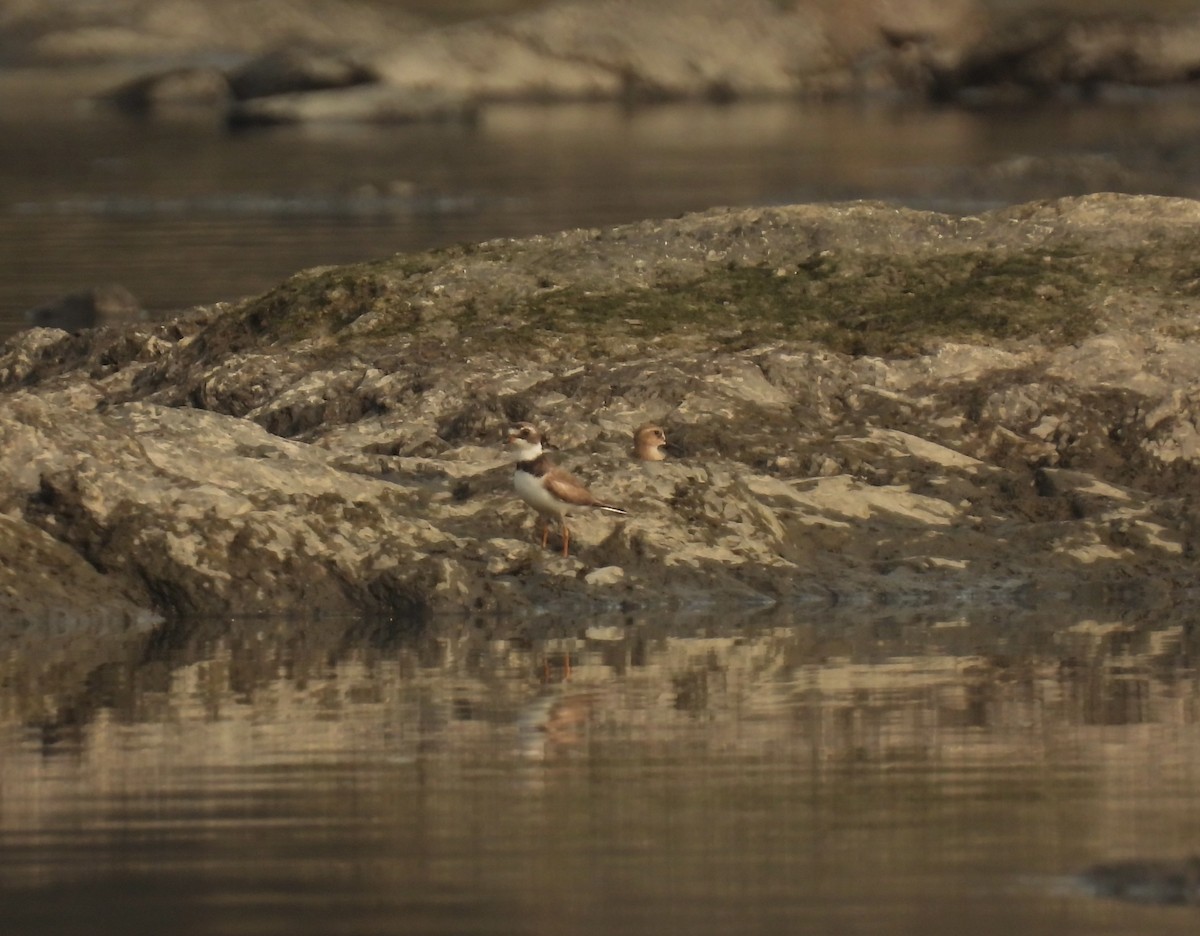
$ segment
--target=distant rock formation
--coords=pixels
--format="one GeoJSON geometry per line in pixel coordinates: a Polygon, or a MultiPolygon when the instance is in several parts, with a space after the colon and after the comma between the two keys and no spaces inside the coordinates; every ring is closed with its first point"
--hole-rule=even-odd
{"type": "Polygon", "coordinates": [[[382,120],[365,101],[395,102],[401,94],[434,94],[465,106],[497,101],[618,100],[636,102],[687,99],[721,102],[758,97],[898,96],[943,101],[1098,95],[1112,87],[1191,86],[1200,72],[1200,13],[1167,3],[1141,6],[1134,12],[1088,12],[1057,2],[1015,5],[976,0],[794,0],[564,0],[501,16],[433,25],[396,5],[334,0],[282,0],[247,5],[227,0],[180,0],[175,18],[156,14],[154,5],[114,2],[99,10],[92,4],[31,5],[6,20],[0,42],[11,58],[42,62],[104,61],[146,65],[133,81],[104,96],[120,104],[148,109],[181,100],[206,100],[213,105],[276,95],[324,94],[322,106],[287,105],[288,120],[382,120]],[[365,83],[389,88],[372,98],[328,92],[365,83]],[[220,71],[213,64],[233,59],[242,63],[220,71]]]}

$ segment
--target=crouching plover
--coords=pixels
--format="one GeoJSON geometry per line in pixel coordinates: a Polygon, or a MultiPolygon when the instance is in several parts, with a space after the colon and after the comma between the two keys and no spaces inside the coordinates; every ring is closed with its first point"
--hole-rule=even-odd
{"type": "Polygon", "coordinates": [[[567,557],[570,535],[566,520],[568,514],[587,509],[594,509],[621,515],[628,513],[624,509],[601,502],[578,480],[565,470],[553,464],[549,456],[543,449],[543,437],[536,427],[525,421],[510,427],[505,444],[517,462],[513,478],[514,487],[518,495],[542,517],[542,547],[547,546],[550,519],[557,517],[562,535],[562,554],[567,557]]]}
{"type": "Polygon", "coordinates": [[[633,454],[635,458],[644,461],[662,461],[666,459],[666,438],[663,429],[657,425],[646,423],[634,430],[633,441],[633,454]]]}

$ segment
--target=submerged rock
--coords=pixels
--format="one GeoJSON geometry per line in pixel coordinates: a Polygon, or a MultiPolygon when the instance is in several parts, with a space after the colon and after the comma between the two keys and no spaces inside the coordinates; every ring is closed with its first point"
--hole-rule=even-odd
{"type": "Polygon", "coordinates": [[[1093,866],[1080,876],[1080,883],[1096,896],[1148,904],[1177,905],[1200,905],[1200,857],[1193,857],[1180,861],[1129,861],[1093,866]]]}
{"type": "Polygon", "coordinates": [[[70,293],[28,310],[24,314],[25,319],[32,327],[71,330],[95,327],[102,324],[134,320],[142,316],[143,311],[137,298],[124,286],[115,283],[101,285],[84,290],[70,293]]]}
{"type": "Polygon", "coordinates": [[[0,348],[0,498],[7,551],[31,550],[63,586],[53,594],[22,575],[6,584],[13,614],[48,613],[78,585],[91,604],[178,614],[290,611],[487,612],[819,602],[899,603],[1130,599],[1185,602],[1197,583],[1195,485],[1200,448],[1200,296],[1193,273],[1200,203],[1111,195],[1035,203],[965,219],[866,203],[711,211],[671,220],[489,243],[300,273],[258,299],[197,310],[172,322],[101,328],[76,335],[34,328],[0,348]],[[540,547],[536,518],[514,495],[499,438],[509,422],[528,419],[547,429],[562,462],[599,496],[631,514],[574,518],[570,558],[540,547]],[[628,452],[633,429],[650,420],[664,427],[676,451],[663,463],[636,462],[628,452]]]}

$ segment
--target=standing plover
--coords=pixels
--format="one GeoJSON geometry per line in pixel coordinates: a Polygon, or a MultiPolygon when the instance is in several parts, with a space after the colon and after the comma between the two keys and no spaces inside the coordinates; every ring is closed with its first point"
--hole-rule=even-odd
{"type": "Polygon", "coordinates": [[[563,541],[562,554],[567,557],[570,537],[566,519],[568,514],[585,509],[595,509],[622,515],[628,513],[624,509],[598,501],[584,485],[565,470],[553,464],[549,456],[543,449],[543,437],[536,427],[525,421],[510,427],[505,444],[517,461],[513,477],[514,487],[518,495],[542,516],[542,547],[546,547],[549,534],[549,523],[552,518],[558,519],[563,541]]]}
{"type": "Polygon", "coordinates": [[[637,428],[633,435],[633,454],[636,459],[647,461],[662,461],[666,459],[666,437],[662,428],[656,425],[648,423],[637,428]]]}

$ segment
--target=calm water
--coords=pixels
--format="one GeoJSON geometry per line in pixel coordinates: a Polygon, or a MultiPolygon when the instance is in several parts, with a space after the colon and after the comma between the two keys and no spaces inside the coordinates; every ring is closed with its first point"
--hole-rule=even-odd
{"type": "Polygon", "coordinates": [[[0,74],[0,338],[23,324],[22,311],[74,290],[114,281],[126,285],[153,313],[262,292],[301,268],[369,259],[453,243],[668,216],[711,206],[879,197],[920,207],[970,211],[1034,198],[1126,187],[1165,192],[1200,192],[1196,101],[1164,98],[1121,104],[982,110],[911,108],[894,105],[747,103],[734,106],[674,105],[628,111],[614,105],[489,107],[476,125],[283,128],[232,134],[201,115],[142,122],[78,104],[67,92],[35,93],[36,79],[0,74]],[[1093,159],[1083,179],[1073,168],[1021,169],[1025,157],[1093,159]]]}
{"type": "Polygon", "coordinates": [[[1198,641],[1191,626],[1102,615],[1090,620],[1013,613],[966,619],[922,616],[748,617],[743,621],[441,622],[418,629],[395,622],[216,622],[128,635],[25,634],[0,646],[0,932],[17,934],[476,934],[749,933],[876,934],[1193,934],[1200,909],[1145,906],[1089,897],[1070,876],[1090,863],[1134,857],[1180,858],[1200,849],[1200,689],[1194,664],[1198,641]]]}

